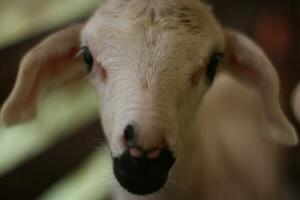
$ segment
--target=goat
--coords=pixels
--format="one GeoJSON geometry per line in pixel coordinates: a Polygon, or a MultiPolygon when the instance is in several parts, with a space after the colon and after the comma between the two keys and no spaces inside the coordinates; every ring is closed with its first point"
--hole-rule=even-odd
{"type": "Polygon", "coordinates": [[[99,98],[99,113],[112,158],[116,186],[112,189],[115,200],[179,199],[200,199],[209,200],[228,199],[232,200],[251,199],[280,199],[281,189],[280,155],[277,143],[287,145],[297,145],[296,132],[281,110],[279,102],[279,82],[277,74],[268,58],[256,44],[241,33],[222,27],[215,18],[209,6],[199,0],[110,0],[104,5],[84,24],[77,24],[52,34],[25,55],[21,62],[16,83],[11,94],[2,107],[1,116],[2,122],[7,126],[28,121],[36,117],[38,100],[51,88],[58,87],[65,82],[87,75],[99,98]]]}

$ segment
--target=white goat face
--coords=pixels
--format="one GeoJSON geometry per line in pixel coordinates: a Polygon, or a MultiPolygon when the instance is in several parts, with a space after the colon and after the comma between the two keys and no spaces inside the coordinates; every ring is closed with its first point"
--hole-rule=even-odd
{"type": "MultiPolygon", "coordinates": [[[[208,8],[201,6],[198,1],[196,6],[179,3],[174,7],[156,8],[143,1],[133,1],[136,5],[141,4],[139,9],[130,10],[131,4],[123,5],[123,11],[119,10],[117,15],[107,12],[105,7],[90,20],[83,30],[82,38],[83,48],[89,70],[90,79],[101,99],[100,112],[104,131],[114,158],[122,157],[128,149],[131,156],[138,157],[142,155],[157,157],[163,154],[161,149],[166,149],[171,152],[173,158],[180,147],[180,136],[185,135],[188,131],[193,118],[196,112],[198,103],[213,79],[215,69],[222,54],[224,45],[223,36],[220,28],[215,21],[208,8]]],[[[138,190],[136,185],[142,185],[139,181],[131,188],[118,179],[125,188],[132,192],[142,194],[149,193],[159,188],[151,189],[148,184],[143,188],[138,190]]],[[[109,10],[116,10],[119,8],[113,8],[109,6],[109,10]]],[[[157,6],[164,3],[157,2],[157,6]]],[[[160,183],[161,187],[165,180],[160,183]]]]}
{"type": "MultiPolygon", "coordinates": [[[[101,98],[101,118],[104,129],[114,156],[122,154],[125,148],[124,137],[124,132],[126,125],[133,123],[139,131],[139,143],[143,148],[148,149],[160,146],[164,142],[174,151],[180,135],[187,132],[189,124],[195,113],[199,101],[212,81],[207,76],[207,67],[211,61],[214,65],[218,65],[215,61],[223,51],[224,44],[222,32],[208,9],[197,2],[197,6],[177,2],[176,7],[168,7],[160,9],[152,7],[143,1],[130,1],[140,5],[139,9],[144,9],[143,14],[139,14],[142,10],[130,9],[130,3],[123,7],[123,11],[116,11],[117,15],[112,14],[105,9],[114,10],[110,5],[105,7],[90,20],[83,30],[82,39],[84,47],[88,47],[94,61],[90,74],[90,78],[97,92],[101,98]]],[[[157,6],[164,3],[157,2],[157,6]]]]}

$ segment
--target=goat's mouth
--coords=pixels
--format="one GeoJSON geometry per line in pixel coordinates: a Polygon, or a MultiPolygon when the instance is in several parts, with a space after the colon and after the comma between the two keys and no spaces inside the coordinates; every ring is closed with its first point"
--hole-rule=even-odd
{"type": "Polygon", "coordinates": [[[133,194],[140,195],[145,195],[153,193],[159,191],[165,184],[167,182],[170,170],[176,160],[171,151],[166,150],[162,152],[160,156],[154,159],[144,158],[135,158],[131,157],[127,151],[119,157],[113,158],[113,168],[114,174],[117,180],[124,189],[133,194]]]}
{"type": "Polygon", "coordinates": [[[121,170],[114,167],[114,173],[116,178],[121,186],[129,192],[133,194],[140,195],[145,195],[153,193],[158,191],[163,187],[167,180],[168,179],[168,175],[161,176],[157,177],[141,178],[133,177],[129,174],[121,170]]]}

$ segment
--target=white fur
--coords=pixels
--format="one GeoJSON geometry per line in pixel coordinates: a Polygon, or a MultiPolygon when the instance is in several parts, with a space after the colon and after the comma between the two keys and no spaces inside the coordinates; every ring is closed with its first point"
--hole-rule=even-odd
{"type": "MultiPolygon", "coordinates": [[[[89,47],[95,60],[95,64],[89,77],[97,93],[101,98],[99,111],[106,137],[113,156],[118,156],[126,149],[122,140],[124,127],[133,121],[139,124],[140,142],[143,147],[150,148],[164,140],[178,158],[172,169],[168,182],[158,193],[145,196],[138,196],[130,194],[119,186],[114,187],[115,200],[182,199],[224,200],[265,199],[280,199],[280,158],[277,146],[264,138],[270,138],[282,144],[297,144],[297,139],[295,131],[283,114],[279,106],[278,95],[279,90],[278,77],[272,65],[259,47],[240,33],[223,30],[212,14],[210,8],[203,3],[195,0],[110,0],[86,23],[81,32],[81,44],[89,47]],[[218,73],[212,86],[207,83],[205,75],[206,66],[211,55],[214,51],[225,52],[226,57],[219,67],[218,73]],[[191,77],[198,69],[203,71],[199,83],[195,86],[191,86],[191,77]],[[107,80],[100,80],[101,66],[107,71],[107,80]],[[240,69],[254,71],[254,77],[247,77],[240,69]],[[231,55],[235,56],[240,66],[233,66],[230,60],[231,55]]],[[[6,105],[15,105],[17,101],[14,97],[18,90],[14,90],[12,96],[6,105]]],[[[5,107],[1,118],[5,123],[7,114],[14,109],[5,107]]],[[[54,39],[51,43],[40,48],[47,52],[50,47],[57,46],[54,39]]],[[[63,31],[57,35],[62,39],[69,40],[63,31]]],[[[40,63],[47,63],[48,59],[41,59],[40,63]]],[[[27,84],[19,80],[18,84],[27,84]]],[[[18,123],[18,119],[11,123],[18,123]]]]}

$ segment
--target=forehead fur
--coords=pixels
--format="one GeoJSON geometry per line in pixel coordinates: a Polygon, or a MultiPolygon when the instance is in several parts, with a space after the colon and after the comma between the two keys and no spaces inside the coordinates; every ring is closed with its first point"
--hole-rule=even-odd
{"type": "MultiPolygon", "coordinates": [[[[194,55],[200,58],[206,58],[213,50],[219,50],[223,48],[223,37],[221,29],[212,14],[210,8],[200,1],[194,0],[111,0],[101,7],[89,21],[83,31],[82,38],[83,42],[91,47],[97,56],[102,52],[110,49],[109,55],[121,57],[120,52],[125,57],[130,58],[129,52],[133,52],[141,58],[146,56],[138,54],[147,54],[146,57],[149,57],[149,51],[155,52],[159,52],[160,56],[165,58],[180,55],[188,59],[192,60],[194,55]],[[125,53],[124,49],[128,50],[125,53]]],[[[105,58],[101,57],[101,61],[106,60],[105,58]]],[[[106,56],[102,53],[101,56],[106,56]]]]}
{"type": "Polygon", "coordinates": [[[160,28],[167,30],[183,30],[192,33],[200,33],[202,34],[214,31],[218,28],[214,18],[209,7],[200,1],[194,0],[109,0],[106,4],[97,11],[94,17],[96,22],[104,18],[108,21],[115,19],[123,20],[140,21],[142,20],[150,25],[155,26],[160,26],[160,28]]]}
{"type": "Polygon", "coordinates": [[[190,32],[195,33],[199,32],[203,33],[203,28],[208,26],[208,24],[213,25],[215,24],[214,20],[211,16],[210,12],[210,8],[203,3],[199,1],[195,0],[110,0],[105,6],[101,8],[97,14],[103,15],[114,18],[135,20],[142,19],[146,19],[154,26],[160,26],[165,29],[183,29],[190,32]]]}

